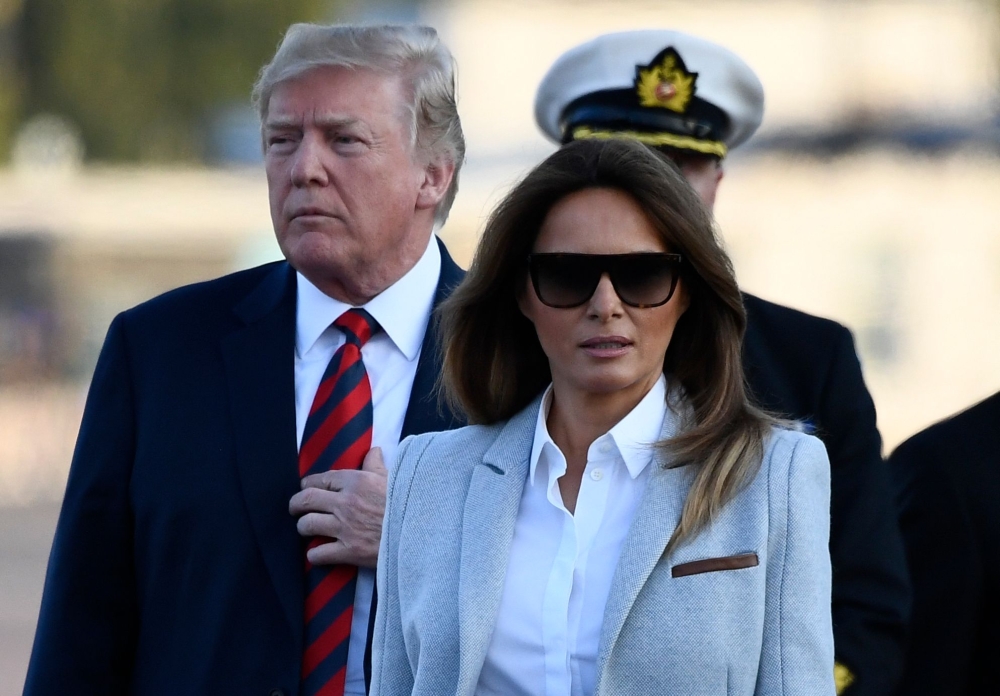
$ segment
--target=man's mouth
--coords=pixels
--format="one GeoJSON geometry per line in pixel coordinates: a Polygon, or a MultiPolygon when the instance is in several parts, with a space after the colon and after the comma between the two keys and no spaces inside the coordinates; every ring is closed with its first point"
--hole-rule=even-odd
{"type": "Polygon", "coordinates": [[[317,207],[313,207],[304,207],[296,209],[292,214],[291,219],[294,219],[302,217],[334,217],[334,215],[327,210],[317,207]]]}

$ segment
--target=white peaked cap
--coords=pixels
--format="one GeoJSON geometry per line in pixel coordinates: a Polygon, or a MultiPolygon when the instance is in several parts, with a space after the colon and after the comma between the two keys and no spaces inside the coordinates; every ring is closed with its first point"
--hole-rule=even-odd
{"type": "Polygon", "coordinates": [[[565,134],[565,129],[573,127],[574,113],[592,137],[632,136],[649,143],[722,155],[746,141],[758,128],[763,118],[764,96],[762,84],[751,68],[735,53],[719,45],[697,37],[671,30],[639,30],[605,34],[571,49],[558,58],[545,75],[537,91],[535,102],[535,118],[542,131],[555,142],[581,137],[582,130],[565,134]],[[656,75],[680,75],[680,83],[654,76],[652,88],[659,97],[665,98],[676,94],[675,84],[689,93],[685,107],[641,103],[638,90],[640,70],[653,68],[656,61],[671,53],[674,61],[656,75]],[[594,124],[592,114],[603,114],[605,99],[614,104],[608,122],[594,124]],[[675,65],[680,65],[679,72],[666,72],[675,65]],[[575,107],[581,104],[588,105],[585,113],[575,107]],[[655,90],[659,79],[663,92],[655,90]]]}

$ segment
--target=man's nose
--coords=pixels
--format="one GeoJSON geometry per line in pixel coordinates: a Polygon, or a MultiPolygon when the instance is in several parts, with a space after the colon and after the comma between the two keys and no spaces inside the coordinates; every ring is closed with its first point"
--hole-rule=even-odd
{"type": "Polygon", "coordinates": [[[304,187],[314,185],[323,186],[329,184],[329,175],[326,168],[325,144],[321,138],[307,133],[302,139],[296,149],[291,166],[290,176],[293,186],[304,187]]]}
{"type": "Polygon", "coordinates": [[[603,273],[589,303],[588,308],[590,316],[603,320],[622,315],[623,310],[622,303],[607,273],[603,273]]]}

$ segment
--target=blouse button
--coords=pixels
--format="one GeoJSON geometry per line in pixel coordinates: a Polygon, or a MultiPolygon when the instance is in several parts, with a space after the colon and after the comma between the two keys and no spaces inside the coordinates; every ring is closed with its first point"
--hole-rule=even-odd
{"type": "Polygon", "coordinates": [[[597,468],[592,470],[590,474],[592,480],[597,481],[601,481],[603,477],[603,473],[602,469],[597,468]]]}

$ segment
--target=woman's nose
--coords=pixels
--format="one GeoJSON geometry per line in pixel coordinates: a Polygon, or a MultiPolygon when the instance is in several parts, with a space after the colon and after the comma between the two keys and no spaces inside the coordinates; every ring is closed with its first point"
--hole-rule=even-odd
{"type": "Polygon", "coordinates": [[[589,305],[590,315],[596,317],[603,319],[613,317],[621,314],[623,310],[622,303],[615,290],[608,274],[604,273],[601,277],[596,289],[590,299],[589,305]]]}

